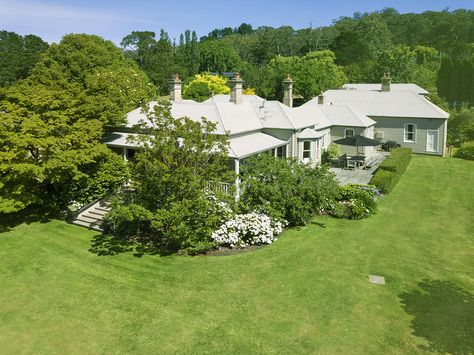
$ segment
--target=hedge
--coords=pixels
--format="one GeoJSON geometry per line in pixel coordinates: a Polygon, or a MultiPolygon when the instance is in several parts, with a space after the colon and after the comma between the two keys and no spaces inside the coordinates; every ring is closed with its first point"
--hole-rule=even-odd
{"type": "Polygon", "coordinates": [[[386,194],[392,191],[395,186],[398,182],[408,166],[411,159],[411,149],[407,148],[396,148],[391,150],[390,155],[387,159],[382,162],[372,178],[370,182],[371,185],[375,185],[380,191],[386,194]]]}
{"type": "Polygon", "coordinates": [[[471,142],[466,142],[462,144],[460,148],[455,152],[454,156],[458,158],[469,160],[474,160],[474,141],[469,141],[471,142]]]}

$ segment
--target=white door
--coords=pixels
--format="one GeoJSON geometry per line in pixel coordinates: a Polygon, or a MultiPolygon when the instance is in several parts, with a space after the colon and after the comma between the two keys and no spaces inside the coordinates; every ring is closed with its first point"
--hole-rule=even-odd
{"type": "Polygon", "coordinates": [[[434,130],[427,130],[427,134],[426,149],[427,152],[437,152],[438,144],[438,131],[434,130]]]}

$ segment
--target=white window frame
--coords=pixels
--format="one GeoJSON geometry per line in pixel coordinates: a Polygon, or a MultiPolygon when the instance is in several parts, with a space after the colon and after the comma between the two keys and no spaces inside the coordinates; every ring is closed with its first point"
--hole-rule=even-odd
{"type": "Polygon", "coordinates": [[[350,131],[352,131],[352,135],[350,136],[349,137],[353,137],[355,134],[355,132],[353,128],[346,128],[344,131],[344,138],[347,138],[348,136],[347,137],[347,132],[350,131]]]}
{"type": "Polygon", "coordinates": [[[284,149],[284,155],[280,158],[287,158],[288,156],[288,145],[284,145],[279,147],[278,147],[274,149],[274,157],[278,157],[278,150],[280,149],[284,149]]]}
{"type": "Polygon", "coordinates": [[[309,140],[305,140],[303,141],[302,142],[302,158],[303,160],[307,159],[311,159],[312,155],[312,142],[309,140]],[[309,145],[309,148],[307,149],[305,149],[305,145],[306,141],[309,145]],[[308,152],[309,154],[309,156],[307,157],[305,157],[305,153],[308,152]]]}
{"type": "Polygon", "coordinates": [[[412,143],[416,143],[417,133],[417,125],[413,123],[406,123],[405,125],[404,123],[403,141],[403,142],[412,143]],[[407,133],[412,133],[413,135],[413,140],[406,139],[407,133]],[[410,125],[413,126],[413,132],[408,132],[406,127],[410,125]]]}

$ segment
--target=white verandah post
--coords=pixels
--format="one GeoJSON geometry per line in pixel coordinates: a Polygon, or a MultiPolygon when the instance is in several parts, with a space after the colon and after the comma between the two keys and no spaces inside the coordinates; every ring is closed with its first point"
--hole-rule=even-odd
{"type": "Polygon", "coordinates": [[[233,162],[235,162],[234,166],[236,175],[235,184],[236,189],[235,192],[235,201],[238,201],[240,197],[240,163],[239,159],[237,159],[233,162]]]}

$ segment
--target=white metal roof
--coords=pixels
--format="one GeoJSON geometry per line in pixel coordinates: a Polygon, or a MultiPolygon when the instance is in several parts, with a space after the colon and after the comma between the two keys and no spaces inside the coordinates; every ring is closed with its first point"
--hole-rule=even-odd
{"type": "Polygon", "coordinates": [[[116,132],[107,132],[104,139],[104,143],[108,145],[108,146],[125,147],[137,147],[136,143],[131,143],[129,140],[130,137],[135,137],[138,135],[134,133],[116,132]]]}
{"type": "Polygon", "coordinates": [[[263,127],[255,111],[249,102],[243,102],[242,104],[224,103],[214,103],[212,104],[215,108],[217,112],[219,120],[225,131],[229,131],[233,135],[262,129],[263,127]]]}
{"type": "Polygon", "coordinates": [[[243,158],[262,152],[282,146],[287,145],[289,141],[284,141],[264,133],[257,132],[236,137],[230,138],[229,157],[239,159],[243,158]]]}
{"type": "MultiPolygon", "coordinates": [[[[417,85],[412,83],[391,83],[390,86],[390,91],[411,91],[416,93],[420,95],[425,95],[429,94],[429,92],[417,85]]],[[[350,83],[342,86],[342,89],[350,90],[369,91],[381,91],[381,83],[364,83],[360,84],[356,83],[350,83]]]]}
{"type": "MultiPolygon", "coordinates": [[[[263,127],[259,120],[255,111],[249,102],[245,102],[239,105],[235,105],[231,103],[204,102],[200,103],[192,101],[184,101],[180,102],[173,102],[171,108],[171,113],[174,118],[188,117],[195,121],[199,121],[204,117],[217,125],[216,134],[225,134],[226,131],[230,131],[232,135],[250,131],[259,130],[263,127]]],[[[142,111],[140,107],[126,114],[127,126],[131,127],[137,124],[142,120],[146,120],[146,116],[142,111]]],[[[149,103],[150,109],[159,103],[155,101],[149,103]]]]}
{"type": "Polygon", "coordinates": [[[320,109],[326,116],[330,118],[332,125],[341,126],[368,127],[376,124],[376,121],[373,120],[350,106],[336,105],[320,105],[320,109]]]}
{"type": "Polygon", "coordinates": [[[322,132],[318,132],[313,129],[309,128],[307,128],[297,134],[298,139],[317,139],[323,136],[324,135],[322,132]]]}
{"type": "MultiPolygon", "coordinates": [[[[312,128],[319,130],[327,128],[333,125],[358,126],[366,127],[375,124],[372,120],[352,108],[326,108],[313,102],[295,108],[291,108],[277,101],[267,101],[255,95],[243,95],[243,102],[237,105],[229,102],[229,95],[217,95],[201,103],[190,100],[171,103],[171,113],[174,118],[188,117],[195,121],[199,121],[204,117],[217,125],[216,134],[223,134],[230,132],[230,137],[250,132],[258,132],[265,128],[271,128],[295,130],[300,130],[306,128],[312,128]]],[[[131,127],[147,119],[140,107],[127,114],[127,126],[131,127]]],[[[155,102],[148,103],[151,109],[159,103],[155,102]]]]}
{"type": "MultiPolygon", "coordinates": [[[[324,93],[325,105],[345,105],[349,106],[365,115],[375,117],[398,117],[421,118],[439,118],[446,119],[450,115],[438,107],[422,96],[410,91],[392,91],[388,92],[370,91],[346,90],[329,90],[324,93]]],[[[304,105],[309,105],[317,103],[317,98],[314,98],[304,105]]]]}

